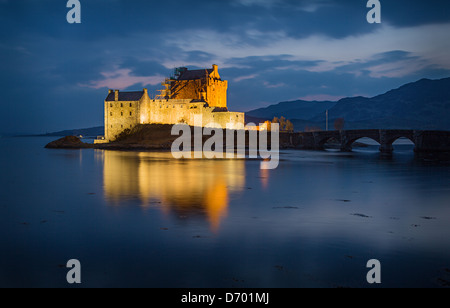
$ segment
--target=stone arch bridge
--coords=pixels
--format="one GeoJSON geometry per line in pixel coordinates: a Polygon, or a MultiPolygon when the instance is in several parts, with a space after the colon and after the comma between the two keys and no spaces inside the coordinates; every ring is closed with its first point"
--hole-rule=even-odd
{"type": "Polygon", "coordinates": [[[370,138],[376,141],[380,144],[380,151],[383,153],[392,153],[393,149],[393,143],[400,138],[406,138],[410,140],[414,143],[416,152],[450,152],[450,131],[435,131],[413,130],[402,130],[367,129],[363,130],[322,131],[312,132],[305,132],[281,134],[280,137],[282,145],[288,145],[292,147],[303,149],[323,150],[326,143],[330,140],[337,140],[340,144],[341,151],[351,151],[353,143],[359,139],[365,137],[370,138]]]}

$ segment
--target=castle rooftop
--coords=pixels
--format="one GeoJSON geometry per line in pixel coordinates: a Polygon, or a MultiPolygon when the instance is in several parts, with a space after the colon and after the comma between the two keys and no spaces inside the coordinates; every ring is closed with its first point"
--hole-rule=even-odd
{"type": "Polygon", "coordinates": [[[216,64],[212,64],[212,69],[207,69],[189,70],[185,67],[180,67],[175,69],[175,72],[176,80],[180,81],[197,80],[202,79],[206,79],[212,76],[217,79],[221,79],[220,78],[218,71],[218,67],[216,64]]]}
{"type": "Polygon", "coordinates": [[[187,70],[180,75],[177,80],[192,80],[203,79],[210,75],[213,71],[213,69],[202,69],[200,70],[187,70]]]}
{"type": "Polygon", "coordinates": [[[106,99],[106,101],[111,102],[109,101],[139,101],[142,97],[144,95],[145,91],[137,91],[125,92],[109,90],[109,93],[106,99]],[[116,92],[118,95],[118,99],[116,100],[116,92]]]}

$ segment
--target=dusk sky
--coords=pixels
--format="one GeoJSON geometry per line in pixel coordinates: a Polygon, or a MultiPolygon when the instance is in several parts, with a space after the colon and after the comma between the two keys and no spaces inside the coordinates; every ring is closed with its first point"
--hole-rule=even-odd
{"type": "Polygon", "coordinates": [[[382,24],[369,24],[366,19],[367,0],[191,0],[187,1],[117,0],[81,0],[81,24],[69,24],[66,20],[67,0],[0,0],[0,17],[1,101],[0,132],[4,134],[25,133],[43,133],[66,129],[83,128],[103,125],[103,104],[108,88],[124,90],[141,90],[145,86],[153,96],[165,77],[169,77],[175,67],[185,66],[191,69],[209,68],[217,63],[222,79],[228,80],[228,108],[233,111],[246,111],[287,100],[335,100],[349,96],[374,96],[422,78],[438,79],[450,76],[450,1],[396,0],[381,0],[382,24]]]}

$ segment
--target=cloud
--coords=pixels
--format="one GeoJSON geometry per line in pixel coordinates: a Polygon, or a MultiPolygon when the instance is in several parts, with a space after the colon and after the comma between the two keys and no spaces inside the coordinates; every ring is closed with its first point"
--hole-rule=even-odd
{"type": "Polygon", "coordinates": [[[432,79],[448,77],[450,73],[450,41],[447,36],[450,31],[450,1],[399,0],[382,2],[382,25],[369,25],[366,21],[366,1],[346,0],[231,0],[153,1],[97,0],[83,6],[83,24],[70,26],[65,19],[67,12],[65,5],[56,5],[51,1],[12,1],[0,0],[0,32],[3,40],[0,44],[0,55],[3,61],[0,79],[3,85],[4,103],[16,117],[7,112],[2,114],[0,130],[11,130],[21,121],[23,110],[31,110],[28,122],[41,129],[55,121],[45,121],[49,113],[59,118],[52,108],[70,109],[71,124],[65,118],[61,125],[78,126],[87,109],[98,108],[98,113],[89,115],[102,121],[102,103],[105,93],[104,88],[134,89],[146,86],[150,92],[160,88],[160,82],[170,75],[174,67],[183,66],[193,69],[210,68],[213,63],[218,64],[222,78],[229,80],[228,101],[230,109],[246,111],[256,106],[301,98],[336,98],[361,93],[369,97],[424,77],[432,79]],[[45,104],[39,105],[31,100],[22,101],[21,97],[35,97],[37,90],[45,104]],[[78,108],[82,100],[87,108],[78,108]],[[116,20],[110,24],[104,20],[116,20]]]}
{"type": "Polygon", "coordinates": [[[320,8],[324,6],[329,6],[331,3],[331,1],[325,0],[298,0],[294,1],[284,0],[234,0],[232,3],[235,5],[240,5],[249,7],[254,6],[259,6],[268,9],[273,9],[274,7],[287,8],[292,9],[299,10],[311,13],[316,12],[320,8]]]}
{"type": "Polygon", "coordinates": [[[160,83],[164,80],[164,76],[160,75],[148,76],[133,76],[129,74],[132,72],[130,69],[121,69],[107,72],[102,72],[101,74],[104,78],[99,80],[91,81],[86,84],[78,84],[83,87],[88,87],[96,89],[104,88],[119,89],[125,89],[131,86],[139,84],[144,87],[148,85],[156,85],[160,83]]]}
{"type": "Polygon", "coordinates": [[[284,87],[288,86],[286,84],[281,82],[279,83],[275,83],[275,84],[265,81],[263,83],[265,87],[270,89],[284,87]]]}
{"type": "MultiPolygon", "coordinates": [[[[394,50],[403,50],[417,57],[409,59],[407,64],[414,69],[402,71],[397,69],[395,75],[404,75],[428,65],[444,69],[450,69],[450,59],[447,52],[450,48],[450,40],[447,39],[450,32],[450,23],[401,28],[395,28],[386,24],[381,25],[377,31],[356,36],[351,35],[341,39],[318,35],[312,35],[306,38],[297,39],[289,36],[283,32],[266,32],[264,43],[254,44],[249,43],[244,36],[231,33],[224,34],[211,30],[186,31],[181,37],[170,42],[187,53],[201,47],[203,51],[214,55],[226,63],[226,59],[241,58],[246,58],[250,55],[254,57],[271,57],[282,54],[289,56],[291,61],[314,61],[318,63],[306,69],[312,72],[332,71],[337,68],[357,62],[366,62],[371,60],[374,55],[385,53],[394,50]],[[419,61],[423,64],[410,66],[415,61],[419,61]]],[[[376,66],[367,68],[374,71],[374,76],[383,76],[383,68],[376,66]]]]}
{"type": "Polygon", "coordinates": [[[241,76],[233,79],[234,82],[239,82],[244,80],[253,79],[257,77],[259,75],[255,74],[250,74],[252,75],[241,76]]]}

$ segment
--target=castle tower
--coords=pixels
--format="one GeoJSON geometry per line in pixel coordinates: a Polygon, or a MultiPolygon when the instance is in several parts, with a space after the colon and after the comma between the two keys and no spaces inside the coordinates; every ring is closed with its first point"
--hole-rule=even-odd
{"type": "Polygon", "coordinates": [[[148,93],[147,89],[143,89],[143,91],[125,92],[117,90],[109,90],[106,98],[104,102],[104,106],[105,140],[109,141],[113,140],[122,132],[127,129],[131,129],[135,126],[140,123],[140,107],[143,102],[148,100],[148,93]]]}
{"type": "Polygon", "coordinates": [[[180,68],[176,69],[176,73],[174,78],[170,83],[170,99],[180,99],[203,100],[207,102],[210,107],[214,107],[227,108],[227,92],[228,82],[221,80],[218,70],[218,66],[214,64],[211,69],[191,70],[184,68],[180,68]]]}

